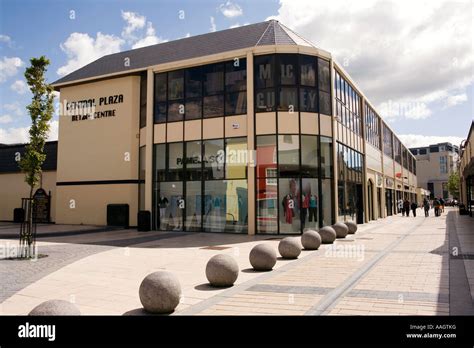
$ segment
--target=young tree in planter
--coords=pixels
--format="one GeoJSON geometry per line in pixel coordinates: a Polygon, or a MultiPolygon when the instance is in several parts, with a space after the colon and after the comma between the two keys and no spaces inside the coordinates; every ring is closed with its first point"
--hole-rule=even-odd
{"type": "Polygon", "coordinates": [[[33,212],[34,208],[33,193],[35,186],[39,183],[42,171],[41,167],[46,158],[44,151],[44,147],[49,133],[49,123],[52,118],[54,109],[53,104],[54,95],[52,86],[46,83],[45,78],[45,73],[50,62],[44,55],[39,58],[30,58],[31,65],[26,70],[24,75],[31,92],[33,96],[32,101],[27,107],[32,122],[29,131],[29,141],[20,162],[20,167],[25,174],[25,182],[30,186],[29,201],[29,205],[27,220],[28,224],[23,232],[20,236],[20,246],[23,257],[33,257],[35,252],[33,242],[33,212]]]}

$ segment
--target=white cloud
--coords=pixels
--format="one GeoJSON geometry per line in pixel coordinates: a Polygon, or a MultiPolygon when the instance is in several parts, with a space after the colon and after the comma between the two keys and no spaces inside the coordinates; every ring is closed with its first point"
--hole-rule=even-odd
{"type": "Polygon", "coordinates": [[[61,49],[67,54],[68,60],[66,64],[60,67],[57,71],[58,75],[62,76],[80,68],[89,63],[105,55],[119,52],[124,41],[120,38],[113,35],[102,34],[101,31],[97,33],[96,38],[91,37],[87,34],[74,32],[68,38],[65,42],[60,45],[61,49]]]}
{"type": "Polygon", "coordinates": [[[220,5],[219,8],[221,12],[224,16],[228,18],[232,18],[237,17],[243,15],[243,11],[241,7],[237,4],[230,2],[232,1],[227,1],[227,2],[220,5]]]}
{"type": "Polygon", "coordinates": [[[13,118],[9,115],[7,114],[5,115],[0,115],[0,124],[4,124],[13,122],[13,118]]]}
{"type": "Polygon", "coordinates": [[[398,135],[399,138],[405,146],[409,148],[418,147],[428,146],[434,144],[445,142],[449,142],[453,144],[459,146],[463,139],[464,138],[453,136],[429,136],[414,134],[406,134],[404,135],[398,135]]]}
{"type": "Polygon", "coordinates": [[[147,25],[146,36],[139,40],[135,42],[132,46],[133,49],[143,47],[160,43],[162,43],[168,41],[164,39],[156,36],[156,33],[151,22],[147,22],[147,25]]]}
{"type": "Polygon", "coordinates": [[[211,25],[210,30],[211,32],[215,32],[217,30],[216,26],[215,19],[212,15],[210,18],[210,21],[211,25]]]}
{"type": "Polygon", "coordinates": [[[134,32],[145,27],[146,21],[146,17],[134,12],[125,11],[121,11],[121,16],[124,21],[125,19],[126,25],[123,29],[122,33],[122,37],[128,40],[135,41],[136,39],[134,32]]]}
{"type": "Polygon", "coordinates": [[[15,103],[4,104],[4,109],[9,111],[16,115],[17,116],[21,116],[24,114],[25,108],[20,106],[21,105],[17,102],[13,102],[15,103]]]}
{"type": "Polygon", "coordinates": [[[11,38],[7,35],[0,34],[0,41],[1,43],[5,43],[9,46],[10,46],[12,41],[11,42],[11,38]]]}
{"type": "Polygon", "coordinates": [[[8,128],[6,129],[0,128],[0,143],[6,144],[23,143],[27,143],[29,138],[29,136],[28,131],[29,127],[19,127],[15,128],[8,128]]]}
{"type": "Polygon", "coordinates": [[[5,82],[8,78],[13,76],[17,74],[19,68],[23,66],[24,64],[22,60],[18,57],[3,57],[0,61],[0,82],[5,82]]]}
{"type": "MultiPolygon", "coordinates": [[[[239,22],[238,22],[234,24],[229,27],[230,29],[239,27],[241,26],[239,22]]],[[[251,24],[247,22],[242,25],[245,26],[251,24]]]]}
{"type": "Polygon", "coordinates": [[[24,80],[16,80],[12,85],[11,83],[10,89],[21,95],[26,93],[28,91],[28,87],[24,80]]]}
{"type": "MultiPolygon", "coordinates": [[[[27,143],[29,140],[29,127],[13,127],[5,129],[0,128],[0,143],[8,144],[21,143],[27,143]]],[[[50,124],[50,130],[49,135],[47,140],[49,141],[58,140],[58,121],[54,120],[50,124]]]]}
{"type": "Polygon", "coordinates": [[[466,102],[468,99],[466,92],[461,94],[456,95],[452,95],[446,98],[446,107],[454,106],[466,102]]]}
{"type": "Polygon", "coordinates": [[[473,37],[472,6],[471,1],[451,1],[445,0],[427,1],[367,0],[363,1],[335,0],[330,2],[323,0],[281,0],[278,15],[274,17],[314,43],[315,45],[332,53],[335,59],[346,69],[369,99],[376,105],[389,102],[402,102],[425,103],[419,118],[428,117],[433,103],[438,102],[450,103],[446,98],[464,93],[466,87],[473,82],[474,59],[472,41],[473,37]]]}

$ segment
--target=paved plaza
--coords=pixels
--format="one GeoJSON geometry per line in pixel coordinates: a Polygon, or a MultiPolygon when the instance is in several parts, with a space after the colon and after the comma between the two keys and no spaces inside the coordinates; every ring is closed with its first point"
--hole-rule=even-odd
{"type": "MultiPolygon", "coordinates": [[[[0,314],[7,315],[27,314],[33,307],[48,299],[63,299],[75,303],[84,315],[104,315],[142,314],[138,291],[141,280],[149,273],[160,270],[172,271],[179,279],[182,289],[181,302],[173,315],[474,315],[474,219],[459,215],[456,208],[447,208],[442,216],[425,218],[420,209],[417,218],[394,216],[359,226],[357,233],[338,240],[332,245],[322,245],[318,251],[303,251],[297,260],[279,259],[272,272],[254,272],[247,257],[253,246],[265,242],[277,248],[281,236],[253,236],[229,234],[171,232],[142,232],[92,227],[76,227],[56,225],[39,227],[38,252],[49,256],[33,261],[0,260],[1,285],[0,302],[0,314]],[[209,286],[205,274],[206,263],[214,255],[221,253],[232,255],[238,262],[240,269],[239,277],[232,288],[216,289],[209,286]]],[[[18,243],[17,238],[13,238],[18,229],[16,225],[5,223],[0,226],[0,245],[7,248],[18,243]]]]}

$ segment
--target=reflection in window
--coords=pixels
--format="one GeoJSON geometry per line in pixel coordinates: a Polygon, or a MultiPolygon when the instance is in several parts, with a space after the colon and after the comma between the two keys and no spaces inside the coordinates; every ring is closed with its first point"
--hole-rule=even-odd
{"type": "Polygon", "coordinates": [[[201,141],[191,141],[186,143],[186,180],[201,180],[202,173],[201,148],[201,141]]]}
{"type": "Polygon", "coordinates": [[[256,146],[257,146],[256,155],[257,177],[265,177],[267,172],[267,168],[277,168],[277,164],[276,135],[269,135],[267,136],[257,136],[256,146]]]}
{"type": "Polygon", "coordinates": [[[168,122],[173,121],[182,121],[183,119],[185,108],[183,101],[182,100],[180,101],[172,102],[168,103],[168,122]]]}
{"type": "Polygon", "coordinates": [[[275,90],[273,89],[264,89],[266,90],[261,90],[256,93],[256,111],[259,112],[265,112],[274,111],[275,109],[275,90]]]}
{"type": "Polygon", "coordinates": [[[304,177],[318,177],[318,136],[301,135],[301,175],[304,177]]]}
{"type": "Polygon", "coordinates": [[[238,93],[227,93],[226,96],[226,102],[225,107],[226,115],[236,115],[245,114],[247,110],[247,93],[245,92],[240,92],[238,93]]]}
{"type": "Polygon", "coordinates": [[[154,88],[155,98],[155,102],[166,102],[167,98],[167,74],[165,73],[155,74],[155,84],[154,88]]]}
{"type": "Polygon", "coordinates": [[[255,88],[266,88],[275,86],[274,69],[274,65],[275,55],[268,55],[266,56],[258,56],[254,58],[255,66],[255,88]]]}
{"type": "Polygon", "coordinates": [[[166,180],[170,181],[183,180],[183,174],[182,176],[184,160],[183,155],[183,143],[168,143],[168,156],[167,175],[166,180]]]}
{"type": "Polygon", "coordinates": [[[155,170],[154,181],[165,181],[166,165],[166,144],[156,144],[154,150],[154,164],[155,170]]]}
{"type": "Polygon", "coordinates": [[[328,93],[330,93],[330,68],[329,62],[323,59],[319,58],[318,59],[318,79],[319,87],[320,91],[324,91],[328,93]]]}
{"type": "Polygon", "coordinates": [[[293,111],[297,111],[298,109],[298,105],[297,88],[292,88],[282,87],[284,88],[280,88],[279,96],[280,94],[278,110],[289,111],[287,110],[293,111]]]}
{"type": "Polygon", "coordinates": [[[247,229],[248,214],[247,197],[247,180],[216,180],[214,181],[205,181],[204,186],[204,190],[203,205],[204,209],[203,222],[203,230],[209,232],[221,232],[225,231],[239,233],[245,233],[247,229]]]}
{"type": "Polygon", "coordinates": [[[157,194],[155,197],[155,210],[157,214],[157,226],[159,230],[164,230],[169,231],[173,230],[178,231],[182,231],[183,227],[184,209],[185,205],[182,190],[183,183],[179,181],[180,182],[161,182],[157,183],[157,194]]]}
{"type": "Polygon", "coordinates": [[[186,120],[198,119],[201,118],[202,101],[201,97],[197,99],[186,99],[185,116],[186,120]]]}
{"type": "Polygon", "coordinates": [[[184,71],[182,70],[176,70],[178,71],[173,71],[168,73],[168,99],[171,100],[182,99],[184,96],[184,71]]]}
{"type": "Polygon", "coordinates": [[[316,58],[311,56],[300,55],[300,85],[305,86],[316,87],[316,58]]]}
{"type": "Polygon", "coordinates": [[[318,93],[316,89],[312,88],[302,88],[304,87],[300,88],[300,102],[299,107],[300,111],[309,112],[317,112],[318,110],[318,105],[317,101],[318,93]]]}
{"type": "Polygon", "coordinates": [[[204,81],[203,79],[204,89],[204,95],[213,95],[223,93],[224,89],[224,64],[213,64],[209,65],[203,67],[204,81]]]}
{"type": "Polygon", "coordinates": [[[226,173],[225,177],[228,179],[241,179],[247,177],[247,137],[241,137],[239,138],[232,138],[226,139],[226,173]]]}
{"type": "Polygon", "coordinates": [[[320,113],[328,115],[331,115],[331,101],[330,94],[326,92],[320,91],[319,94],[319,101],[320,113]]]}
{"type": "Polygon", "coordinates": [[[332,177],[332,139],[328,137],[325,137],[321,136],[320,138],[321,144],[320,142],[321,150],[321,173],[322,177],[328,178],[332,177]]]}
{"type": "Polygon", "coordinates": [[[243,91],[247,89],[246,82],[247,84],[246,75],[247,71],[246,70],[246,59],[242,58],[241,59],[237,59],[233,61],[226,63],[226,67],[225,82],[226,92],[230,92],[243,91]]]}
{"type": "Polygon", "coordinates": [[[281,177],[288,177],[295,176],[299,175],[300,168],[299,167],[299,139],[298,135],[278,135],[278,157],[279,173],[281,177]]]}
{"type": "Polygon", "coordinates": [[[202,215],[201,210],[202,206],[201,199],[202,201],[201,189],[202,191],[201,181],[186,181],[186,212],[185,223],[186,231],[196,232],[197,231],[201,231],[201,217],[202,215]]]}
{"type": "Polygon", "coordinates": [[[279,64],[279,69],[280,85],[297,85],[297,78],[296,80],[297,74],[298,56],[293,54],[281,54],[277,56],[279,64]]]}
{"type": "Polygon", "coordinates": [[[224,177],[225,151],[224,153],[224,142],[222,138],[217,140],[206,140],[203,142],[204,150],[204,158],[203,156],[204,170],[203,174],[204,176],[204,180],[219,179],[223,179],[224,177]]]}
{"type": "Polygon", "coordinates": [[[212,96],[204,97],[204,105],[203,109],[204,109],[203,113],[205,118],[211,117],[222,116],[224,115],[224,96],[222,95],[214,95],[216,96],[212,96]]]}
{"type": "Polygon", "coordinates": [[[167,106],[166,102],[164,103],[155,103],[154,114],[154,123],[165,123],[166,121],[167,110],[167,106]]]}
{"type": "Polygon", "coordinates": [[[202,93],[202,87],[201,83],[202,79],[202,71],[201,67],[196,67],[194,68],[186,69],[186,98],[191,98],[200,97],[202,93]]]}
{"type": "MultiPolygon", "coordinates": [[[[256,214],[257,226],[257,232],[263,234],[268,233],[273,234],[278,232],[278,207],[277,184],[269,185],[266,179],[257,179],[257,185],[256,202],[257,210],[256,214]]],[[[276,181],[278,179],[272,179],[276,181]]]]}

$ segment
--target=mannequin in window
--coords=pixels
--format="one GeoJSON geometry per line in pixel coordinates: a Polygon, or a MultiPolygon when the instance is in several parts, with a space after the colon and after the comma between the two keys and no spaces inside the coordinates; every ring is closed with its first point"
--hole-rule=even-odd
{"type": "Polygon", "coordinates": [[[294,209],[293,211],[294,206],[294,202],[293,197],[289,194],[287,194],[284,198],[282,202],[284,215],[285,217],[285,222],[292,225],[292,221],[294,216],[294,209]]]}
{"type": "Polygon", "coordinates": [[[303,194],[302,196],[302,200],[301,213],[300,211],[301,217],[301,224],[303,229],[304,229],[306,220],[306,218],[309,206],[309,202],[310,196],[308,195],[303,194]]]}
{"type": "Polygon", "coordinates": [[[161,228],[161,223],[164,222],[166,212],[166,208],[167,208],[169,202],[167,198],[162,194],[160,194],[160,196],[158,200],[158,204],[160,216],[160,221],[159,219],[160,225],[161,228]]]}
{"type": "Polygon", "coordinates": [[[317,205],[317,201],[318,199],[316,195],[311,195],[309,199],[309,222],[312,222],[314,217],[314,221],[317,222],[317,210],[318,206],[317,205]]]}

